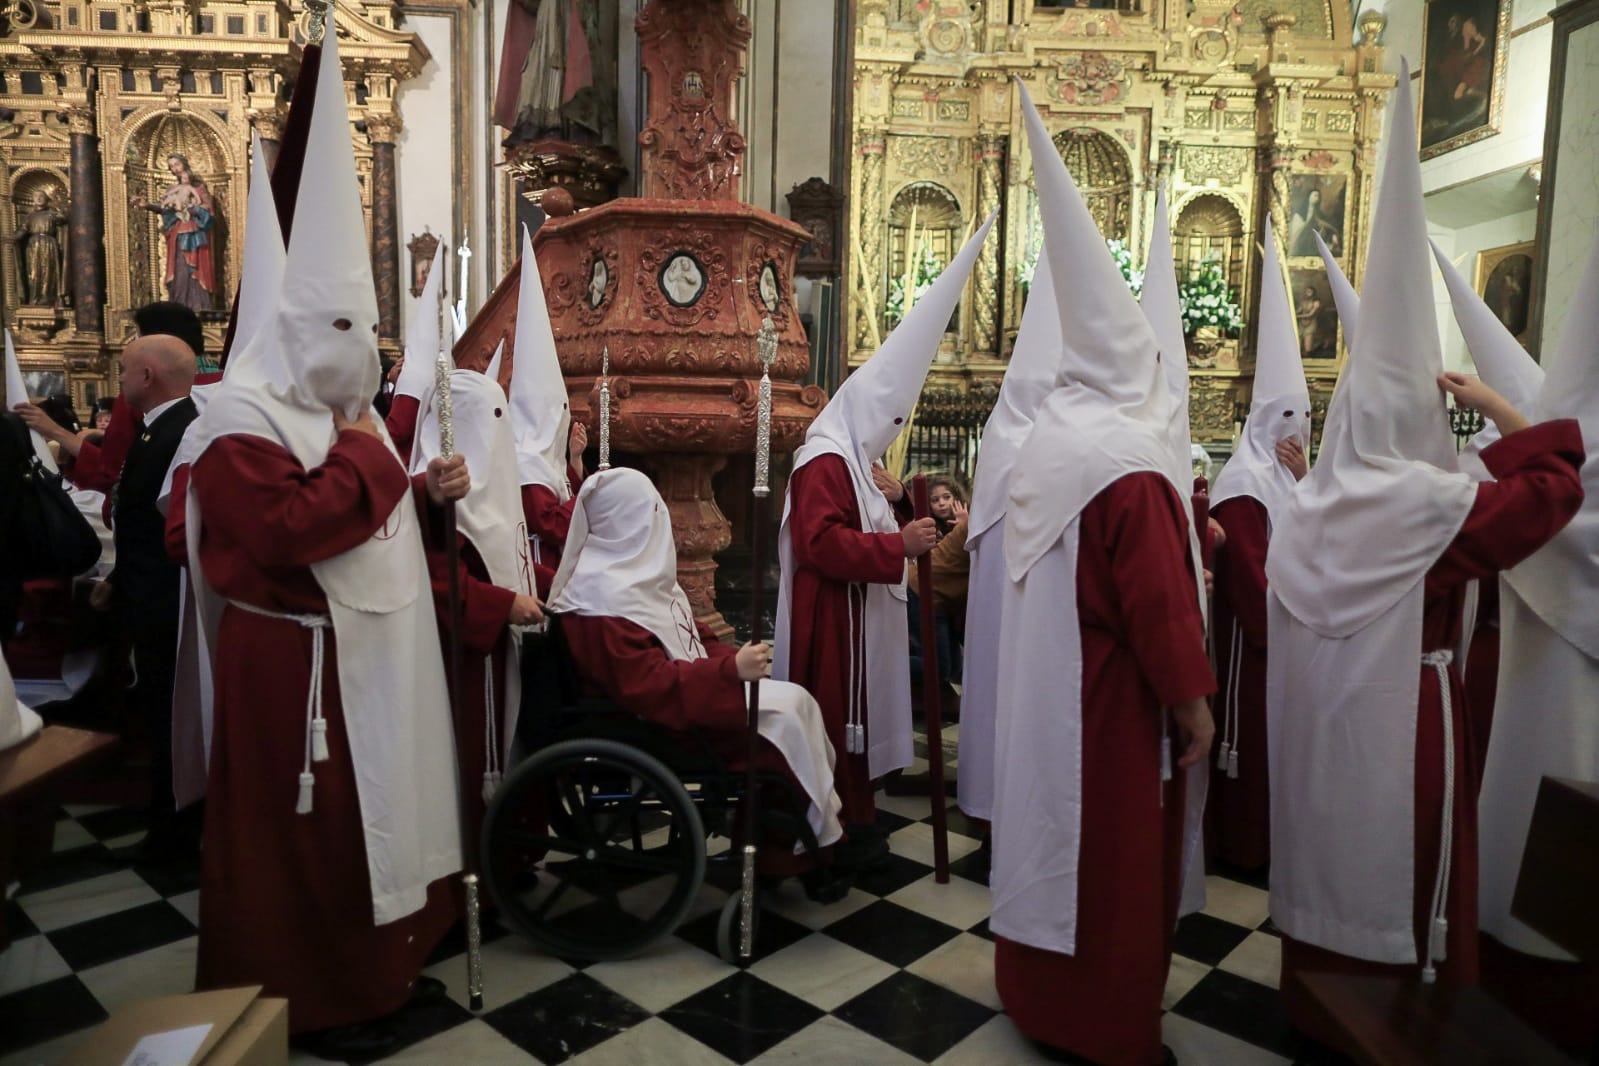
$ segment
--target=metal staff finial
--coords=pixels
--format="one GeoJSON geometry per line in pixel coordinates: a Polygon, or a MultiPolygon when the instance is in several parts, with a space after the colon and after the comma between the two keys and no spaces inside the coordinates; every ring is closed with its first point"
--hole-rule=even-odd
{"type": "Polygon", "coordinates": [[[778,336],[771,318],[767,315],[763,320],[757,339],[757,354],[763,370],[758,390],[755,454],[754,495],[760,499],[769,495],[770,433],[772,409],[772,388],[769,373],[777,352],[778,336]]]}
{"type": "Polygon", "coordinates": [[[599,450],[598,470],[608,470],[610,466],[610,401],[608,345],[602,349],[602,375],[600,383],[599,450]]]}
{"type": "Polygon", "coordinates": [[[310,17],[306,28],[307,43],[320,45],[324,38],[327,18],[332,5],[332,0],[305,0],[305,7],[310,17]]]}

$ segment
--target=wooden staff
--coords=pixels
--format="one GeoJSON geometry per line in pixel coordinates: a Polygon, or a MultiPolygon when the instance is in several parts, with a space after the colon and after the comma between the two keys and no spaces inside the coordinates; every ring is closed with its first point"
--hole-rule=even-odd
{"type": "MultiPolygon", "coordinates": [[[[483,993],[480,908],[475,830],[468,813],[470,809],[463,784],[460,800],[465,908],[469,1010],[477,1012],[483,1009],[483,993]]],[[[448,576],[450,698],[452,710],[461,706],[463,604],[459,578],[460,556],[458,541],[456,500],[449,499],[444,502],[446,564],[448,576]]],[[[440,330],[440,348],[436,364],[435,408],[439,424],[441,457],[447,460],[454,455],[453,434],[453,407],[450,378],[454,362],[446,345],[441,315],[440,330]]]]}
{"type": "MultiPolygon", "coordinates": [[[[948,847],[947,816],[942,743],[942,726],[931,552],[921,556],[917,562],[922,664],[923,668],[923,702],[928,740],[928,780],[934,838],[934,859],[935,881],[940,884],[948,883],[950,877],[948,847]]],[[[918,473],[912,483],[915,519],[930,518],[926,476],[918,473]]]]}
{"type": "MultiPolygon", "coordinates": [[[[772,393],[769,371],[776,354],[777,336],[772,320],[765,316],[757,341],[757,349],[763,372],[758,389],[752,518],[752,569],[750,623],[750,642],[761,642],[764,577],[764,532],[769,513],[770,426],[772,409],[772,393]]],[[[753,915],[755,904],[755,881],[756,839],[759,829],[756,806],[759,741],[760,680],[749,682],[747,714],[747,767],[746,774],[739,952],[740,958],[749,959],[753,952],[753,915]]]]}

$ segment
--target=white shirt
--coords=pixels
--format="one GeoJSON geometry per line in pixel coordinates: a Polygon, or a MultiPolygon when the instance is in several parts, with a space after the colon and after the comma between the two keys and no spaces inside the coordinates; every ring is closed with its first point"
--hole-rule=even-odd
{"type": "Polygon", "coordinates": [[[162,403],[144,414],[144,425],[147,430],[167,411],[184,399],[188,398],[188,393],[162,403]]]}

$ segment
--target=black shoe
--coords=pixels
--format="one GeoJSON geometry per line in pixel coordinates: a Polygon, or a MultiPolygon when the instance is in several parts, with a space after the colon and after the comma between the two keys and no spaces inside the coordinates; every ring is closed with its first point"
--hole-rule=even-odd
{"type": "Polygon", "coordinates": [[[399,1035],[388,1017],[297,1035],[290,1043],[297,1049],[328,1061],[367,1063],[386,1057],[399,1046],[399,1035]]]}
{"type": "Polygon", "coordinates": [[[150,830],[140,842],[122,848],[112,849],[112,855],[117,861],[126,865],[167,865],[196,860],[199,854],[199,840],[197,836],[174,830],[150,830]]]}
{"type": "Polygon", "coordinates": [[[412,1003],[442,998],[448,993],[445,983],[438,979],[423,975],[419,975],[412,990],[411,1001],[412,1003]]]}
{"type": "Polygon", "coordinates": [[[890,850],[885,836],[871,827],[851,826],[845,838],[834,845],[834,868],[842,873],[868,872],[885,866],[890,856],[890,850]]]}
{"type": "Polygon", "coordinates": [[[813,869],[799,876],[801,886],[807,899],[813,902],[826,905],[840,901],[847,895],[854,883],[853,875],[842,871],[835,865],[834,867],[813,869]]]}

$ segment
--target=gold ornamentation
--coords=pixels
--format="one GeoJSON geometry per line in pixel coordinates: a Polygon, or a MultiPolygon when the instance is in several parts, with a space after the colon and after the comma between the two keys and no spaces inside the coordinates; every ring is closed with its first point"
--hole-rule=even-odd
{"type": "Polygon", "coordinates": [[[403,126],[399,114],[369,114],[366,119],[367,134],[373,144],[394,144],[403,126]]]}
{"type": "Polygon", "coordinates": [[[914,176],[947,176],[954,168],[956,160],[956,145],[952,138],[945,137],[895,137],[890,143],[890,153],[892,160],[902,168],[906,174],[914,176]]]}
{"type": "Polygon", "coordinates": [[[1242,181],[1248,170],[1252,152],[1246,148],[1203,146],[1184,146],[1181,152],[1181,162],[1188,181],[1199,183],[1211,179],[1230,184],[1242,181]]]}

